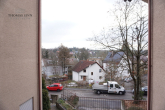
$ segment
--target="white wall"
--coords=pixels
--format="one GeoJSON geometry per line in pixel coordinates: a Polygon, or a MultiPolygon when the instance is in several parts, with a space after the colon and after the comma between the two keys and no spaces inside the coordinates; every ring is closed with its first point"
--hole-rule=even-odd
{"type": "MultiPolygon", "coordinates": [[[[123,59],[126,58],[126,56],[124,56],[124,58],[123,57],[118,65],[116,76],[117,77],[119,77],[123,79],[126,77],[127,77],[131,74],[128,73],[128,67],[127,62],[123,59]]],[[[103,63],[103,67],[105,71],[106,69],[108,72],[108,64],[107,63],[103,63]]]]}
{"type": "Polygon", "coordinates": [[[103,63],[103,69],[106,70],[107,70],[107,64],[105,63],[103,63]]]}
{"type": "Polygon", "coordinates": [[[78,73],[74,71],[72,71],[72,80],[77,81],[78,81],[78,73]]]}
{"type": "Polygon", "coordinates": [[[128,77],[130,75],[128,71],[128,66],[126,61],[122,58],[122,59],[118,65],[118,69],[117,72],[116,77],[119,77],[123,79],[126,77],[128,77]]]}

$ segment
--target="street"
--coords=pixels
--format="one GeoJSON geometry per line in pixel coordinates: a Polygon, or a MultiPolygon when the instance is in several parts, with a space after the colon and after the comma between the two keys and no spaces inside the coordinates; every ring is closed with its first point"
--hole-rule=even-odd
{"type": "MultiPolygon", "coordinates": [[[[69,88],[65,88],[64,91],[66,90],[70,90],[69,91],[76,94],[77,96],[82,97],[89,97],[96,98],[100,98],[105,99],[103,98],[110,99],[120,99],[129,100],[133,100],[132,96],[134,95],[130,92],[132,91],[126,91],[125,95],[111,94],[101,94],[99,95],[93,92],[92,89],[77,89],[69,88]]],[[[62,93],[64,92],[62,91],[59,92],[55,91],[48,91],[50,97],[50,95],[58,95],[59,99],[60,98],[62,93]]],[[[144,100],[147,100],[147,96],[145,95],[142,97],[146,99],[144,100]]]]}

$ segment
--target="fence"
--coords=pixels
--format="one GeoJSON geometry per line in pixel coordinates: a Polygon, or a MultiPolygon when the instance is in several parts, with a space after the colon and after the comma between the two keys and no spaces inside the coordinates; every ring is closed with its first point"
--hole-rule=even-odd
{"type": "Polygon", "coordinates": [[[112,99],[97,98],[87,97],[79,97],[75,94],[77,93],[73,93],[68,90],[64,90],[63,93],[62,95],[61,93],[61,98],[65,100],[68,103],[74,107],[75,109],[80,110],[147,110],[147,101],[140,101],[128,100],[112,99]]]}
{"type": "Polygon", "coordinates": [[[97,110],[109,110],[113,109],[114,110],[121,110],[121,100],[104,99],[97,98],[85,97],[79,97],[79,101],[77,107],[78,110],[94,110],[92,109],[97,110]]]}
{"type": "Polygon", "coordinates": [[[79,97],[75,94],[77,93],[73,93],[68,90],[64,90],[63,93],[62,95],[61,93],[61,98],[63,99],[75,108],[76,108],[76,106],[79,100],[79,97]]]}

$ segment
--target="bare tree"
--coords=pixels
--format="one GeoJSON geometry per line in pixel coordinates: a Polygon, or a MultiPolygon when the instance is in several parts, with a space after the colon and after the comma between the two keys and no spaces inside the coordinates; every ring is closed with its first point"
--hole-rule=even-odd
{"type": "Polygon", "coordinates": [[[60,48],[59,46],[59,50],[58,57],[59,65],[61,65],[63,72],[64,75],[65,73],[65,69],[66,65],[68,62],[68,58],[69,58],[72,56],[68,53],[70,52],[69,49],[61,44],[60,48]]]}
{"type": "Polygon", "coordinates": [[[118,64],[114,61],[109,61],[108,63],[107,61],[106,69],[106,73],[107,73],[105,77],[105,78],[111,80],[109,81],[114,81],[116,79],[116,75],[118,70],[118,64]]]}
{"type": "Polygon", "coordinates": [[[58,64],[58,58],[57,54],[52,51],[54,50],[52,50],[48,53],[50,53],[50,57],[52,61],[53,70],[52,68],[53,75],[51,77],[55,78],[56,80],[57,78],[57,80],[59,83],[60,73],[61,72],[59,67],[58,64]]]}
{"type": "Polygon", "coordinates": [[[111,21],[113,17],[113,24],[112,22],[110,27],[106,28],[104,28],[102,32],[98,35],[96,35],[88,40],[93,41],[97,44],[100,45],[105,48],[104,49],[115,50],[124,52],[124,53],[126,57],[122,57],[126,62],[127,67],[128,65],[128,70],[133,80],[134,84],[134,100],[140,100],[140,92],[139,92],[141,81],[141,72],[140,72],[143,67],[143,66],[140,62],[140,58],[143,54],[143,52],[148,46],[148,38],[147,40],[148,34],[148,22],[146,8],[147,10],[147,4],[144,3],[140,0],[134,0],[131,2],[119,0],[115,5],[113,10],[109,11],[111,19],[111,21]]]}

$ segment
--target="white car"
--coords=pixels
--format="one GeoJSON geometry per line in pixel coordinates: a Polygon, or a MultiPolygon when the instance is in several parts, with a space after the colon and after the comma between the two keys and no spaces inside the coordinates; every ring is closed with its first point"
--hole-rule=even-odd
{"type": "Polygon", "coordinates": [[[128,77],[123,80],[128,83],[128,82],[132,81],[132,77],[128,77]]]}
{"type": "Polygon", "coordinates": [[[74,82],[71,82],[66,86],[70,87],[74,87],[78,85],[74,82]]]}

